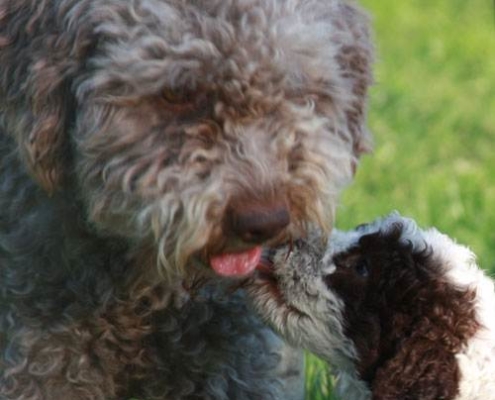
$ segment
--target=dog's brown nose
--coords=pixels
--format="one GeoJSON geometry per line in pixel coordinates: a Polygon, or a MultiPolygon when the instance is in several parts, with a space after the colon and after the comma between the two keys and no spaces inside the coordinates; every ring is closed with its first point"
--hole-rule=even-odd
{"type": "Polygon", "coordinates": [[[245,242],[250,243],[261,243],[275,237],[283,231],[290,223],[290,215],[286,206],[282,204],[238,204],[229,208],[227,219],[230,229],[236,236],[245,242]]]}

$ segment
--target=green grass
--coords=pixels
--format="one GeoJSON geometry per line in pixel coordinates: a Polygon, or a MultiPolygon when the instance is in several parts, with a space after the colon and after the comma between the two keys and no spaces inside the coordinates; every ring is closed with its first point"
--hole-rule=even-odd
{"type": "MultiPolygon", "coordinates": [[[[346,229],[388,213],[395,209],[415,219],[423,226],[434,226],[472,248],[478,256],[479,264],[495,275],[495,10],[491,0],[416,0],[411,2],[392,0],[360,0],[373,16],[377,45],[376,84],[372,90],[370,99],[369,124],[375,138],[375,154],[364,157],[353,185],[344,194],[337,216],[337,226],[346,229]]],[[[307,361],[307,400],[333,400],[331,393],[331,381],[323,364],[312,356],[307,361]]]]}

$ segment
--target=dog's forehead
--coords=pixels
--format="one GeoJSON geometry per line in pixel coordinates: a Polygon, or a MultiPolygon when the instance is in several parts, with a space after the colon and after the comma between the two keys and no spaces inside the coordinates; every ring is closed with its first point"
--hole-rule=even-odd
{"type": "Polygon", "coordinates": [[[136,15],[127,15],[128,8],[118,7],[112,2],[101,8],[108,11],[105,18],[97,16],[96,33],[99,37],[102,52],[95,58],[93,65],[106,71],[113,70],[113,80],[132,76],[136,90],[154,89],[159,86],[179,88],[185,87],[214,86],[226,89],[226,82],[230,82],[233,90],[242,91],[242,87],[237,87],[235,82],[246,82],[251,88],[256,87],[265,93],[274,90],[286,89],[295,93],[302,90],[311,90],[311,82],[326,95],[334,95],[338,87],[339,76],[338,67],[335,57],[338,49],[332,39],[338,30],[331,15],[338,14],[333,1],[314,1],[311,8],[301,1],[289,2],[282,1],[246,0],[236,2],[202,1],[172,2],[160,0],[137,0],[136,5],[136,15]]]}

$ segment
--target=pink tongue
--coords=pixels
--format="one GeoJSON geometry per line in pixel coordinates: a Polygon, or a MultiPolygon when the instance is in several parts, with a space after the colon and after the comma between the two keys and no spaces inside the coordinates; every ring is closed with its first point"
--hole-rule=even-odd
{"type": "Polygon", "coordinates": [[[241,276],[249,274],[256,268],[260,261],[262,251],[261,247],[255,247],[247,251],[239,253],[224,254],[212,257],[210,261],[211,266],[216,273],[223,276],[241,276]]]}

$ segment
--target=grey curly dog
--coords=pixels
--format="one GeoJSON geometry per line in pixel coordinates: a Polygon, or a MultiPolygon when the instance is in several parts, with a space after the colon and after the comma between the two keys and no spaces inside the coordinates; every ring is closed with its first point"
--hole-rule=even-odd
{"type": "Polygon", "coordinates": [[[364,128],[366,93],[371,80],[372,47],[370,43],[367,17],[354,4],[341,0],[0,0],[0,400],[216,399],[294,399],[302,397],[302,356],[286,345],[246,306],[243,289],[234,290],[256,267],[265,248],[304,236],[313,225],[330,232],[339,191],[352,179],[360,154],[370,149],[370,139],[364,128]]]}

